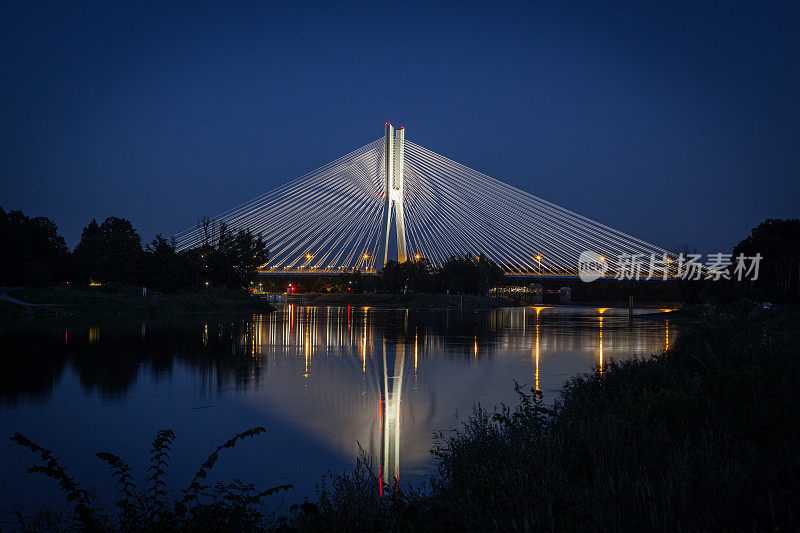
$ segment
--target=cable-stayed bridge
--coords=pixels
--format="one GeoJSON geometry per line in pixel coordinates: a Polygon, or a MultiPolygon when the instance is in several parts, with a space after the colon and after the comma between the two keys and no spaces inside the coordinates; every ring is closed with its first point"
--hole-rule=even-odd
{"type": "Polygon", "coordinates": [[[663,267],[670,275],[674,270],[674,256],[666,250],[547,201],[449,159],[405,139],[405,128],[396,129],[387,121],[384,136],[321,167],[215,217],[208,224],[194,227],[175,235],[179,249],[189,249],[214,240],[214,228],[224,223],[229,230],[248,229],[263,236],[270,250],[270,259],[262,268],[262,273],[338,273],[356,270],[367,273],[379,271],[391,257],[402,261],[426,258],[435,268],[454,255],[483,254],[511,275],[576,276],[581,253],[592,252],[612,274],[626,267],[620,263],[624,257],[660,258],[665,262],[663,267]]]}

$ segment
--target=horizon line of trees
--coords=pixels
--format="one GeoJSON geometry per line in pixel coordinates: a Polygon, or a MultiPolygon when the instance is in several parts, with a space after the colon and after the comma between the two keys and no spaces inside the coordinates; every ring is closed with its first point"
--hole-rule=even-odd
{"type": "Polygon", "coordinates": [[[734,247],[732,258],[737,257],[740,253],[750,257],[760,254],[763,258],[760,266],[758,279],[754,281],[747,280],[736,284],[739,296],[753,298],[770,299],[777,302],[800,302],[800,219],[766,219],[757,226],[752,229],[749,235],[734,247]]]}
{"type": "MultiPolygon", "coordinates": [[[[29,285],[45,285],[71,280],[87,283],[91,281],[147,286],[164,292],[211,285],[239,289],[247,288],[255,278],[258,268],[269,260],[269,250],[261,235],[246,230],[232,231],[223,222],[215,227],[206,217],[201,222],[205,235],[204,243],[197,247],[177,252],[174,239],[166,239],[160,233],[148,244],[143,246],[141,237],[129,220],[110,216],[100,223],[93,219],[84,227],[78,244],[70,251],[56,224],[48,217],[28,217],[19,210],[6,211],[0,207],[0,286],[29,285]]],[[[765,219],[734,247],[733,256],[743,253],[749,257],[759,253],[763,256],[758,281],[731,281],[741,297],[789,302],[800,302],[800,219],[765,219]]],[[[400,263],[390,260],[380,273],[376,287],[380,291],[394,293],[417,292],[440,292],[486,294],[490,287],[503,282],[504,272],[495,262],[483,255],[454,255],[439,268],[433,268],[426,258],[400,263]]],[[[355,292],[363,290],[362,277],[351,274],[341,285],[355,292]]]]}
{"type": "Polygon", "coordinates": [[[337,292],[362,293],[366,291],[397,294],[414,293],[439,293],[487,295],[490,288],[504,282],[505,274],[497,264],[482,254],[474,255],[469,253],[462,255],[454,255],[447,259],[441,267],[433,267],[427,258],[422,257],[401,263],[390,259],[376,277],[365,278],[360,270],[342,273],[334,277],[328,276],[312,276],[293,279],[289,276],[276,276],[259,282],[266,291],[284,291],[292,279],[291,285],[297,293],[310,292],[314,293],[337,292]]]}
{"type": "Polygon", "coordinates": [[[441,267],[433,268],[428,259],[423,257],[401,263],[393,260],[389,260],[380,274],[379,287],[381,291],[391,293],[405,293],[409,292],[424,293],[437,292],[455,294],[463,293],[467,294],[488,295],[489,289],[504,282],[505,275],[501,267],[483,254],[474,255],[470,253],[450,256],[441,267]]]}
{"type": "Polygon", "coordinates": [[[178,251],[174,239],[168,239],[159,234],[148,244],[143,246],[141,237],[129,219],[108,216],[101,224],[94,218],[83,228],[80,240],[71,252],[54,222],[46,217],[28,217],[18,210],[7,212],[0,206],[0,246],[4,252],[0,258],[0,285],[11,286],[15,285],[36,286],[67,281],[109,283],[144,286],[167,292],[187,288],[213,286],[237,289],[246,288],[254,278],[259,267],[268,261],[269,251],[262,237],[247,230],[232,231],[224,224],[218,225],[213,239],[207,239],[199,247],[178,251]]]}

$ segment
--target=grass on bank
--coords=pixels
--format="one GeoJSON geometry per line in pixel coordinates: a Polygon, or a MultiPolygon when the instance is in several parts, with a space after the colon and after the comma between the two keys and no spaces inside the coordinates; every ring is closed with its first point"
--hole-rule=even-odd
{"type": "Polygon", "coordinates": [[[67,287],[63,286],[28,288],[9,291],[9,295],[21,301],[34,304],[47,304],[35,306],[22,306],[4,301],[0,311],[4,317],[13,318],[84,315],[93,316],[168,316],[192,313],[234,312],[249,312],[264,313],[274,309],[267,301],[253,297],[242,291],[213,287],[181,291],[174,293],[161,293],[150,289],[144,297],[141,287],[136,287],[117,285],[104,285],[99,287],[67,287]]]}
{"type": "Polygon", "coordinates": [[[422,530],[438,529],[499,530],[524,529],[548,530],[723,529],[796,529],[800,524],[800,359],[800,310],[765,311],[743,303],[723,308],[707,307],[703,323],[680,337],[672,350],[651,359],[614,363],[568,381],[552,410],[544,406],[539,393],[520,390],[520,404],[491,413],[480,408],[454,433],[441,433],[433,451],[438,465],[427,492],[405,493],[386,487],[381,500],[374,477],[367,469],[333,479],[332,486],[321,493],[318,501],[295,512],[293,524],[301,529],[422,530]]]}
{"type": "MultiPolygon", "coordinates": [[[[765,311],[746,303],[718,308],[706,306],[702,323],[682,335],[671,350],[647,360],[637,359],[610,364],[568,381],[552,409],[543,403],[541,393],[518,388],[520,404],[489,412],[479,407],[455,432],[440,433],[435,445],[436,470],[425,488],[381,487],[367,458],[361,458],[355,471],[326,479],[315,500],[290,509],[282,520],[265,511],[246,513],[246,529],[381,531],[481,530],[638,530],[797,529],[800,524],[800,330],[800,309],[765,311]]],[[[224,515],[214,514],[216,527],[226,524],[224,515]]],[[[117,521],[120,529],[134,530],[117,521]]],[[[242,520],[238,513],[229,520],[242,520]]]]}

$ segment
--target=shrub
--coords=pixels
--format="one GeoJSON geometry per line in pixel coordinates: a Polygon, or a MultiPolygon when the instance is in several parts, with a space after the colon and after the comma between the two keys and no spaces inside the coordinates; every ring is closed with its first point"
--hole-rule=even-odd
{"type": "Polygon", "coordinates": [[[264,510],[264,500],[275,493],[292,488],[292,485],[282,485],[258,492],[253,485],[235,481],[230,484],[206,485],[205,480],[223,450],[234,447],[241,440],[261,434],[266,430],[262,427],[257,427],[238,434],[215,449],[198,470],[187,488],[178,495],[172,495],[165,489],[175,433],[169,429],[159,431],[152,444],[150,455],[150,466],[141,489],[137,487],[130,467],[119,457],[105,451],[95,455],[110,467],[119,487],[120,499],[116,502],[117,514],[106,513],[96,502],[93,492],[81,488],[78,482],[68,475],[52,452],[34,443],[18,432],[11,437],[13,441],[40,455],[42,464],[31,466],[27,472],[44,474],[57,482],[70,505],[69,511],[59,513],[49,509],[43,509],[29,516],[20,509],[15,513],[21,530],[46,530],[77,529],[85,531],[197,531],[202,530],[225,531],[263,531],[269,524],[270,514],[264,510]]]}

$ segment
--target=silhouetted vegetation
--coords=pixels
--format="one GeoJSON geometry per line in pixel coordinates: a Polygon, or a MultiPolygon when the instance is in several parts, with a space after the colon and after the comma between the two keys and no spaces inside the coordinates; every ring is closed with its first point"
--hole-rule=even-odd
{"type": "MultiPolygon", "coordinates": [[[[518,387],[520,403],[490,412],[480,407],[454,432],[440,433],[434,448],[436,471],[425,488],[396,486],[392,481],[381,486],[368,458],[362,455],[354,471],[326,479],[314,500],[289,510],[285,521],[273,521],[274,511],[266,508],[225,512],[214,506],[215,488],[206,492],[210,500],[191,514],[194,526],[201,527],[201,509],[209,510],[208,527],[220,527],[221,516],[237,516],[239,530],[281,528],[293,530],[427,530],[433,524],[442,530],[577,529],[603,530],[794,529],[799,525],[795,510],[800,504],[800,455],[800,407],[795,400],[800,390],[800,311],[793,309],[766,311],[746,302],[723,307],[705,306],[703,323],[680,336],[672,349],[651,359],[612,362],[567,382],[554,406],[545,405],[539,392],[518,387]]],[[[96,364],[74,361],[86,383],[130,383],[130,373],[142,366],[115,361],[101,371],[118,377],[96,376],[96,364]]],[[[165,352],[195,353],[191,348],[179,348],[178,335],[149,333],[146,342],[176,344],[165,352]]],[[[140,494],[146,498],[161,486],[157,479],[146,481],[140,494]]],[[[219,345],[219,365],[232,365],[229,348],[219,345]]],[[[110,455],[104,458],[121,479],[124,467],[110,455]]],[[[255,364],[243,347],[239,364],[255,364]]],[[[132,361],[148,351],[130,346],[132,361]]],[[[183,498],[171,498],[168,510],[183,498]]],[[[249,370],[233,374],[250,376],[249,370]]],[[[220,342],[214,334],[209,342],[220,342]]]]}
{"type": "Polygon", "coordinates": [[[177,252],[174,240],[168,240],[159,233],[146,248],[143,263],[145,270],[148,274],[144,282],[150,287],[167,292],[172,292],[181,288],[196,287],[201,284],[200,277],[201,263],[197,260],[195,251],[188,251],[181,254],[177,252]]]}
{"type": "Polygon", "coordinates": [[[252,234],[249,230],[230,231],[223,223],[214,229],[199,247],[177,252],[175,240],[168,240],[159,234],[144,248],[141,237],[130,220],[110,216],[100,223],[93,219],[83,228],[80,240],[71,254],[68,249],[55,224],[45,217],[29,218],[19,211],[6,212],[0,207],[0,244],[4,252],[0,260],[0,285],[15,285],[36,286],[68,281],[90,283],[144,286],[166,292],[211,286],[238,289],[248,288],[259,267],[267,262],[269,251],[261,236],[252,234]]]}
{"type": "Polygon", "coordinates": [[[254,278],[258,267],[267,262],[268,250],[260,235],[256,236],[246,229],[233,233],[222,223],[212,239],[208,239],[199,247],[177,252],[174,240],[168,240],[158,234],[146,248],[142,248],[141,239],[131,223],[124,219],[109,217],[100,225],[94,220],[84,228],[81,239],[74,252],[75,277],[84,281],[112,282],[148,286],[164,291],[173,291],[184,288],[209,286],[245,289],[254,278]]]}
{"type": "Polygon", "coordinates": [[[742,295],[780,302],[800,302],[800,220],[796,219],[779,220],[775,219],[768,219],[752,229],[749,236],[740,242],[734,249],[733,254],[734,260],[740,253],[751,257],[759,253],[763,257],[760,267],[758,280],[737,282],[737,286],[742,295]]]}
{"type": "Polygon", "coordinates": [[[260,234],[255,236],[248,230],[240,230],[234,233],[222,222],[212,236],[207,232],[205,241],[200,247],[188,250],[184,254],[197,269],[193,273],[193,283],[203,283],[208,282],[213,285],[231,287],[245,287],[253,280],[259,267],[267,262],[269,255],[267,247],[260,234]]]}
{"type": "Polygon", "coordinates": [[[704,323],[679,339],[674,349],[648,360],[634,359],[609,365],[568,381],[553,408],[544,406],[540,391],[518,389],[520,404],[490,413],[478,406],[472,416],[454,432],[440,434],[433,452],[438,462],[428,490],[422,492],[385,485],[381,497],[376,476],[363,461],[353,473],[334,477],[331,489],[323,486],[317,501],[296,509],[292,522],[301,529],[417,530],[435,526],[444,530],[653,530],[796,529],[800,523],[800,454],[800,407],[795,400],[800,392],[800,311],[764,311],[743,302],[723,308],[706,307],[704,323]]]}
{"type": "Polygon", "coordinates": [[[364,292],[364,280],[362,274],[358,269],[350,273],[344,273],[338,276],[338,285],[330,288],[335,289],[341,292],[360,293],[364,292]]]}
{"type": "Polygon", "coordinates": [[[11,437],[14,442],[29,449],[40,456],[41,464],[30,467],[27,472],[43,474],[56,482],[65,495],[70,508],[60,513],[45,508],[27,516],[21,509],[15,512],[18,527],[25,531],[53,531],[64,530],[97,531],[230,531],[235,532],[264,530],[269,524],[267,519],[270,515],[264,506],[264,499],[276,493],[293,487],[287,484],[256,492],[254,485],[238,481],[228,484],[208,485],[205,480],[217,461],[221,452],[234,446],[243,439],[256,436],[266,431],[263,427],[256,427],[236,435],[216,448],[202,464],[186,489],[174,494],[168,490],[166,482],[172,457],[171,448],[175,435],[172,430],[159,431],[151,446],[149,467],[140,490],[137,485],[131,469],[123,459],[111,453],[101,452],[95,455],[110,467],[119,488],[119,499],[116,503],[117,513],[111,513],[96,502],[92,492],[81,487],[78,481],[71,477],[50,450],[43,448],[18,432],[11,437]]]}
{"type": "Polygon", "coordinates": [[[100,226],[94,218],[83,230],[81,238],[73,253],[74,274],[76,278],[85,281],[96,280],[134,284],[145,274],[142,263],[144,258],[140,237],[129,220],[109,216],[100,226]]]}
{"type": "Polygon", "coordinates": [[[453,256],[444,263],[437,273],[440,286],[452,293],[469,293],[483,295],[488,295],[489,288],[502,283],[504,275],[501,268],[493,261],[482,254],[474,256],[470,253],[463,256],[453,256]]]}
{"type": "Polygon", "coordinates": [[[463,293],[481,295],[487,295],[490,288],[503,282],[504,276],[502,269],[493,261],[482,255],[464,254],[450,257],[440,268],[434,269],[426,258],[422,257],[400,263],[390,260],[381,272],[380,287],[382,291],[392,293],[446,292],[453,294],[463,293]]]}
{"type": "Polygon", "coordinates": [[[418,292],[435,292],[435,271],[430,265],[429,261],[425,257],[400,263],[390,259],[380,273],[380,284],[381,288],[384,292],[395,293],[418,292]]]}
{"type": "Polygon", "coordinates": [[[43,285],[62,280],[66,273],[66,264],[69,254],[65,241],[58,233],[58,228],[52,220],[44,217],[31,218],[18,211],[7,212],[0,206],[0,280],[0,286],[29,285],[43,285]]]}

